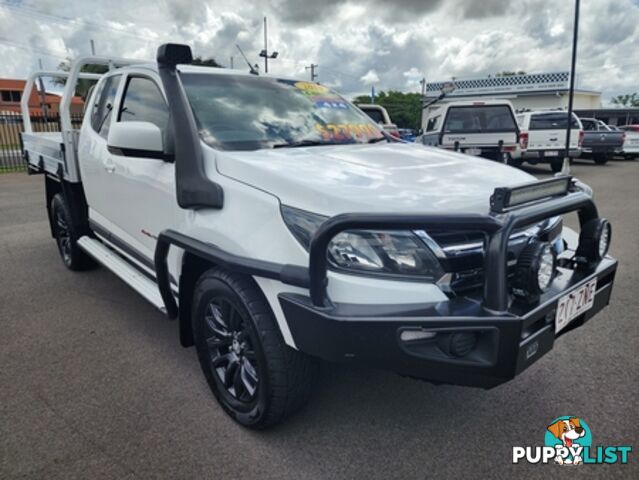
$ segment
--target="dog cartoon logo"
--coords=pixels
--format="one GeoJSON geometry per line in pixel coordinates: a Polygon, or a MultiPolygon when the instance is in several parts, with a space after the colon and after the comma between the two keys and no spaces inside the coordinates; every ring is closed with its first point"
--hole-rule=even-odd
{"type": "Polygon", "coordinates": [[[560,417],[547,427],[545,442],[547,446],[554,446],[557,451],[557,455],[554,459],[556,463],[564,465],[578,465],[583,463],[583,447],[591,445],[591,436],[587,425],[583,421],[576,417],[560,417]]]}

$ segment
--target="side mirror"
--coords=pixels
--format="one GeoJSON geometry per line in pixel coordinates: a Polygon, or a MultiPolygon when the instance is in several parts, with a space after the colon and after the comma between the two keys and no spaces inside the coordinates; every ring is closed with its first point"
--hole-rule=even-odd
{"type": "Polygon", "coordinates": [[[155,158],[165,160],[171,160],[163,151],[163,137],[161,129],[156,125],[150,122],[132,121],[130,122],[120,122],[116,123],[110,128],[107,141],[107,147],[110,153],[117,155],[142,158],[155,158]]]}

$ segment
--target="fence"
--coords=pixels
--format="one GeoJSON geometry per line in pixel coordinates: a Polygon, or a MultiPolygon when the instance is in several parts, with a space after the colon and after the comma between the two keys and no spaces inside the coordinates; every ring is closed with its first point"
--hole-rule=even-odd
{"type": "MultiPolygon", "coordinates": [[[[23,158],[21,147],[20,134],[24,129],[21,115],[16,113],[2,113],[0,116],[0,173],[26,170],[26,164],[23,158]]],[[[31,121],[33,132],[57,132],[61,131],[60,118],[57,113],[50,113],[46,117],[42,114],[31,114],[31,121]]],[[[72,123],[75,128],[79,128],[82,121],[82,115],[72,116],[72,123]]]]}

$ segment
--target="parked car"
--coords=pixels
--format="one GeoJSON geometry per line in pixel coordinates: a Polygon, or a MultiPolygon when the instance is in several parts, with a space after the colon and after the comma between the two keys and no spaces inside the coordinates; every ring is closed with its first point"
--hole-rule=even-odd
{"type": "Polygon", "coordinates": [[[635,158],[639,157],[639,126],[622,126],[618,128],[625,132],[624,142],[622,146],[621,153],[625,158],[635,158]]]}
{"type": "MultiPolygon", "coordinates": [[[[565,151],[568,116],[567,111],[536,111],[524,112],[517,115],[517,122],[520,129],[519,140],[519,149],[511,155],[514,164],[519,165],[525,161],[531,164],[548,163],[554,173],[562,170],[565,151]]],[[[581,145],[583,141],[584,134],[581,123],[576,115],[572,113],[569,158],[577,158],[581,153],[581,145]]]]}
{"type": "Polygon", "coordinates": [[[396,138],[400,138],[400,134],[396,124],[393,123],[387,111],[383,106],[375,104],[358,104],[357,106],[376,123],[382,127],[387,133],[396,138]]]}
{"type": "Polygon", "coordinates": [[[623,146],[625,136],[625,132],[619,131],[614,131],[603,122],[594,118],[580,118],[584,132],[584,136],[582,144],[582,158],[592,158],[596,164],[605,164],[613,157],[615,153],[620,153],[623,146]]]}
{"type": "Polygon", "coordinates": [[[407,128],[400,128],[398,129],[399,137],[403,140],[409,142],[414,142],[416,137],[415,131],[411,129],[407,128]]]}
{"type": "MultiPolygon", "coordinates": [[[[311,82],[193,65],[190,47],[168,43],[159,48],[156,63],[88,57],[71,63],[61,105],[62,133],[35,133],[25,120],[24,152],[31,174],[42,172],[48,217],[64,266],[77,272],[100,262],[171,319],[177,319],[182,346],[195,346],[204,375],[221,407],[241,425],[261,429],[281,421],[305,403],[314,384],[317,359],[369,365],[436,382],[490,388],[510,380],[551,350],[557,337],[584,324],[609,303],[617,262],[608,255],[611,225],[599,216],[589,189],[567,175],[542,181],[512,167],[416,144],[394,141],[356,107],[324,86],[311,82]],[[108,63],[112,68],[100,78],[78,132],[72,128],[68,105],[80,75],[87,63],[108,63]],[[579,211],[580,234],[562,225],[561,214],[579,211]]],[[[25,87],[29,92],[38,74],[30,76],[25,87]]]]}
{"type": "Polygon", "coordinates": [[[422,121],[423,134],[415,140],[423,144],[461,152],[503,162],[507,161],[508,156],[517,151],[519,130],[512,105],[508,100],[487,100],[485,101],[458,101],[435,105],[427,109],[424,113],[422,121]]]}

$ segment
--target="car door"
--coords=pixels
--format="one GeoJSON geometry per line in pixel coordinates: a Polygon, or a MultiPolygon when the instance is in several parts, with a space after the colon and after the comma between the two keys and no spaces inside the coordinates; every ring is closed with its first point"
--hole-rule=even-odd
{"type": "Polygon", "coordinates": [[[110,227],[105,217],[106,211],[111,209],[110,186],[110,156],[107,150],[107,138],[114,115],[116,100],[122,81],[122,74],[106,76],[98,85],[95,93],[91,98],[90,112],[83,123],[79,148],[79,159],[83,185],[89,208],[89,217],[92,222],[102,225],[106,230],[110,227]]]}
{"type": "Polygon", "coordinates": [[[138,152],[127,152],[109,153],[110,174],[109,187],[112,208],[105,214],[112,227],[110,241],[125,253],[152,269],[152,262],[158,234],[164,229],[175,228],[181,211],[176,202],[174,165],[171,160],[166,160],[170,155],[169,114],[167,105],[156,78],[146,73],[129,73],[125,78],[119,101],[115,123],[125,123],[130,121],[154,123],[162,130],[166,159],[135,156],[138,152]]]}

